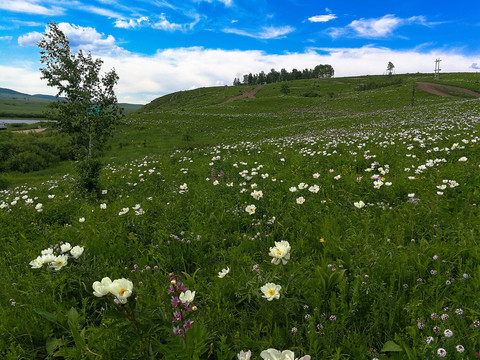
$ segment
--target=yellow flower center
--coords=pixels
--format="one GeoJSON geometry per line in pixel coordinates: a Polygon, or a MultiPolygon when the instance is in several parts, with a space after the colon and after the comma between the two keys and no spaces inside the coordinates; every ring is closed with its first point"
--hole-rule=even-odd
{"type": "Polygon", "coordinates": [[[269,289],[268,292],[269,295],[272,296],[276,293],[275,292],[273,289],[269,289]]]}
{"type": "Polygon", "coordinates": [[[121,289],[119,292],[120,296],[124,296],[124,293],[128,291],[127,289],[121,289]]]}
{"type": "Polygon", "coordinates": [[[276,254],[278,255],[282,255],[282,251],[281,250],[277,250],[276,254]]]}
{"type": "Polygon", "coordinates": [[[57,266],[62,266],[63,262],[64,261],[58,261],[57,264],[57,266]]]}

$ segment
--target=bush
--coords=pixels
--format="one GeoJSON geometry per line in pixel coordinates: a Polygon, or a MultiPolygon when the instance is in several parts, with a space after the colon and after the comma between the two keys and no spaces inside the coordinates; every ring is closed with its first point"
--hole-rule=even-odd
{"type": "Polygon", "coordinates": [[[60,161],[71,160],[73,156],[68,137],[57,133],[43,134],[23,134],[7,133],[10,136],[0,137],[0,171],[6,172],[13,171],[28,172],[40,170],[56,164],[60,161]]]}
{"type": "Polygon", "coordinates": [[[76,182],[77,190],[82,193],[86,193],[90,195],[94,196],[98,195],[100,190],[99,181],[100,171],[102,167],[101,162],[97,159],[87,159],[82,161],[77,162],[75,167],[76,173],[76,182]]]}
{"type": "Polygon", "coordinates": [[[15,155],[6,162],[5,167],[10,171],[28,172],[40,170],[47,166],[47,161],[41,156],[33,152],[29,151],[24,151],[15,155]]]}
{"type": "Polygon", "coordinates": [[[302,95],[305,97],[317,97],[321,96],[317,93],[311,90],[306,92],[302,95]]]}
{"type": "Polygon", "coordinates": [[[3,190],[8,188],[11,184],[9,180],[4,177],[0,177],[0,190],[3,190]]]}

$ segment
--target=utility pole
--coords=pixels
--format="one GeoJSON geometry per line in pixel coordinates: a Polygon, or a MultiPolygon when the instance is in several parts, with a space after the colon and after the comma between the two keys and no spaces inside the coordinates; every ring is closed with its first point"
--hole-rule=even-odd
{"type": "Polygon", "coordinates": [[[435,61],[435,62],[434,79],[437,80],[439,79],[439,72],[441,71],[440,67],[440,63],[441,61],[438,57],[435,61]]]}

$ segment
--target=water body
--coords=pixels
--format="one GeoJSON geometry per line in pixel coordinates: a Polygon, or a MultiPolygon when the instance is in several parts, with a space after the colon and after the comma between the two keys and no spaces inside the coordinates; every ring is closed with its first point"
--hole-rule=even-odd
{"type": "Polygon", "coordinates": [[[46,120],[36,120],[12,119],[0,119],[0,123],[19,123],[32,124],[44,121],[46,120]]]}

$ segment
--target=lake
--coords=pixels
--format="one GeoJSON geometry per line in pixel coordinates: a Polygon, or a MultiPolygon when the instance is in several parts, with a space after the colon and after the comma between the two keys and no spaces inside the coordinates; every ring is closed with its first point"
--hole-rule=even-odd
{"type": "Polygon", "coordinates": [[[26,120],[20,119],[0,119],[0,123],[20,123],[31,124],[43,121],[46,121],[44,120],[30,120],[24,119],[26,120]]]}

